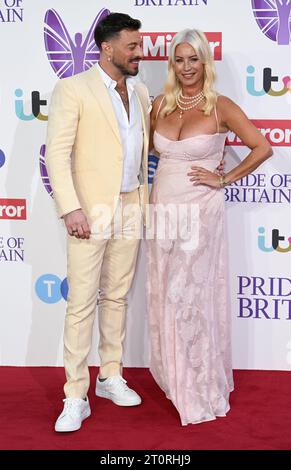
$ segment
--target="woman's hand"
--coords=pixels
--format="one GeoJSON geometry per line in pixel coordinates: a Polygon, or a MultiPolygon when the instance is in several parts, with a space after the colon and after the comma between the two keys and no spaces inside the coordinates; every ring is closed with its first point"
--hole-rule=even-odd
{"type": "Polygon", "coordinates": [[[224,175],[225,161],[226,160],[222,159],[219,164],[215,170],[215,173],[221,176],[223,176],[224,175]]]}
{"type": "Polygon", "coordinates": [[[221,186],[220,180],[220,176],[215,173],[205,169],[205,168],[194,166],[191,167],[191,172],[187,173],[188,176],[190,176],[190,181],[193,182],[193,185],[197,185],[201,184],[216,188],[220,188],[221,186]]]}

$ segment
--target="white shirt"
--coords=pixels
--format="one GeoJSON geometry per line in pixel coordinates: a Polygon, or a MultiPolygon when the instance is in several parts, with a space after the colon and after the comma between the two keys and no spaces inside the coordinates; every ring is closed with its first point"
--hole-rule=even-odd
{"type": "Polygon", "coordinates": [[[97,63],[97,67],[103,81],[110,95],[115,113],[118,123],[123,151],[123,174],[120,192],[130,192],[139,187],[139,181],[138,177],[140,172],[143,146],[143,130],[140,106],[134,90],[134,84],[136,79],[132,77],[127,78],[126,81],[129,103],[129,118],[120,96],[115,89],[117,82],[110,77],[97,63]]]}

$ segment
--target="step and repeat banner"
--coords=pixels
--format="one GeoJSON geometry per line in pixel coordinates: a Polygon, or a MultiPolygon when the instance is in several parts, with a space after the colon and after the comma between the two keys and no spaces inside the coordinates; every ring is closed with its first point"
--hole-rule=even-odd
{"type": "MultiPolygon", "coordinates": [[[[291,211],[290,207],[291,195],[291,0],[84,0],[0,0],[0,264],[1,294],[0,361],[2,365],[61,365],[63,326],[67,295],[65,229],[57,218],[45,164],[45,144],[48,108],[53,87],[59,79],[83,71],[85,64],[97,62],[99,55],[98,50],[91,50],[92,31],[106,10],[125,12],[142,21],[144,55],[139,78],[148,86],[151,97],[161,93],[166,75],[168,50],[173,34],[182,29],[195,27],[206,32],[215,59],[218,77],[216,89],[238,103],[273,146],[274,155],[254,173],[224,189],[227,214],[234,368],[291,370],[291,211]]],[[[134,284],[130,293],[124,363],[128,366],[147,366],[149,355],[145,290],[145,265],[144,246],[142,242],[134,284]]],[[[225,154],[228,169],[239,163],[249,152],[236,135],[229,132],[225,154]]],[[[90,363],[98,364],[97,346],[98,332],[96,321],[90,363]]],[[[153,179],[157,163],[155,156],[149,156],[149,183],[153,179]]]]}

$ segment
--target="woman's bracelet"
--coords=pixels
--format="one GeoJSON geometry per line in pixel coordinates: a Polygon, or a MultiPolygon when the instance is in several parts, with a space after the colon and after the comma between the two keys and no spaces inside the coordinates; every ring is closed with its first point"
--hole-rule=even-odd
{"type": "Polygon", "coordinates": [[[229,183],[225,181],[225,176],[223,175],[219,177],[219,179],[220,187],[223,188],[227,185],[229,184],[229,183]]]}

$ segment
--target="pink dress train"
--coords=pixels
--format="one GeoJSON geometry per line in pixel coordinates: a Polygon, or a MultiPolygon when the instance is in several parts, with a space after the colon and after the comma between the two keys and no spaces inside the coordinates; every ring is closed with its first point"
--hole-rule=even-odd
{"type": "Polygon", "coordinates": [[[147,240],[147,291],[151,346],[150,370],[156,382],[175,406],[179,413],[182,425],[213,420],[219,416],[225,416],[229,409],[229,395],[233,388],[231,357],[230,318],[228,295],[226,242],[225,235],[225,221],[224,190],[201,185],[193,186],[187,175],[192,165],[200,166],[212,171],[217,167],[223,155],[226,134],[204,134],[173,142],[155,131],[154,138],[155,149],[160,153],[160,160],[154,179],[150,201],[152,210],[156,205],[179,204],[194,205],[198,211],[198,238],[191,249],[188,242],[186,249],[184,239],[159,239],[155,231],[153,240],[147,240]]]}

